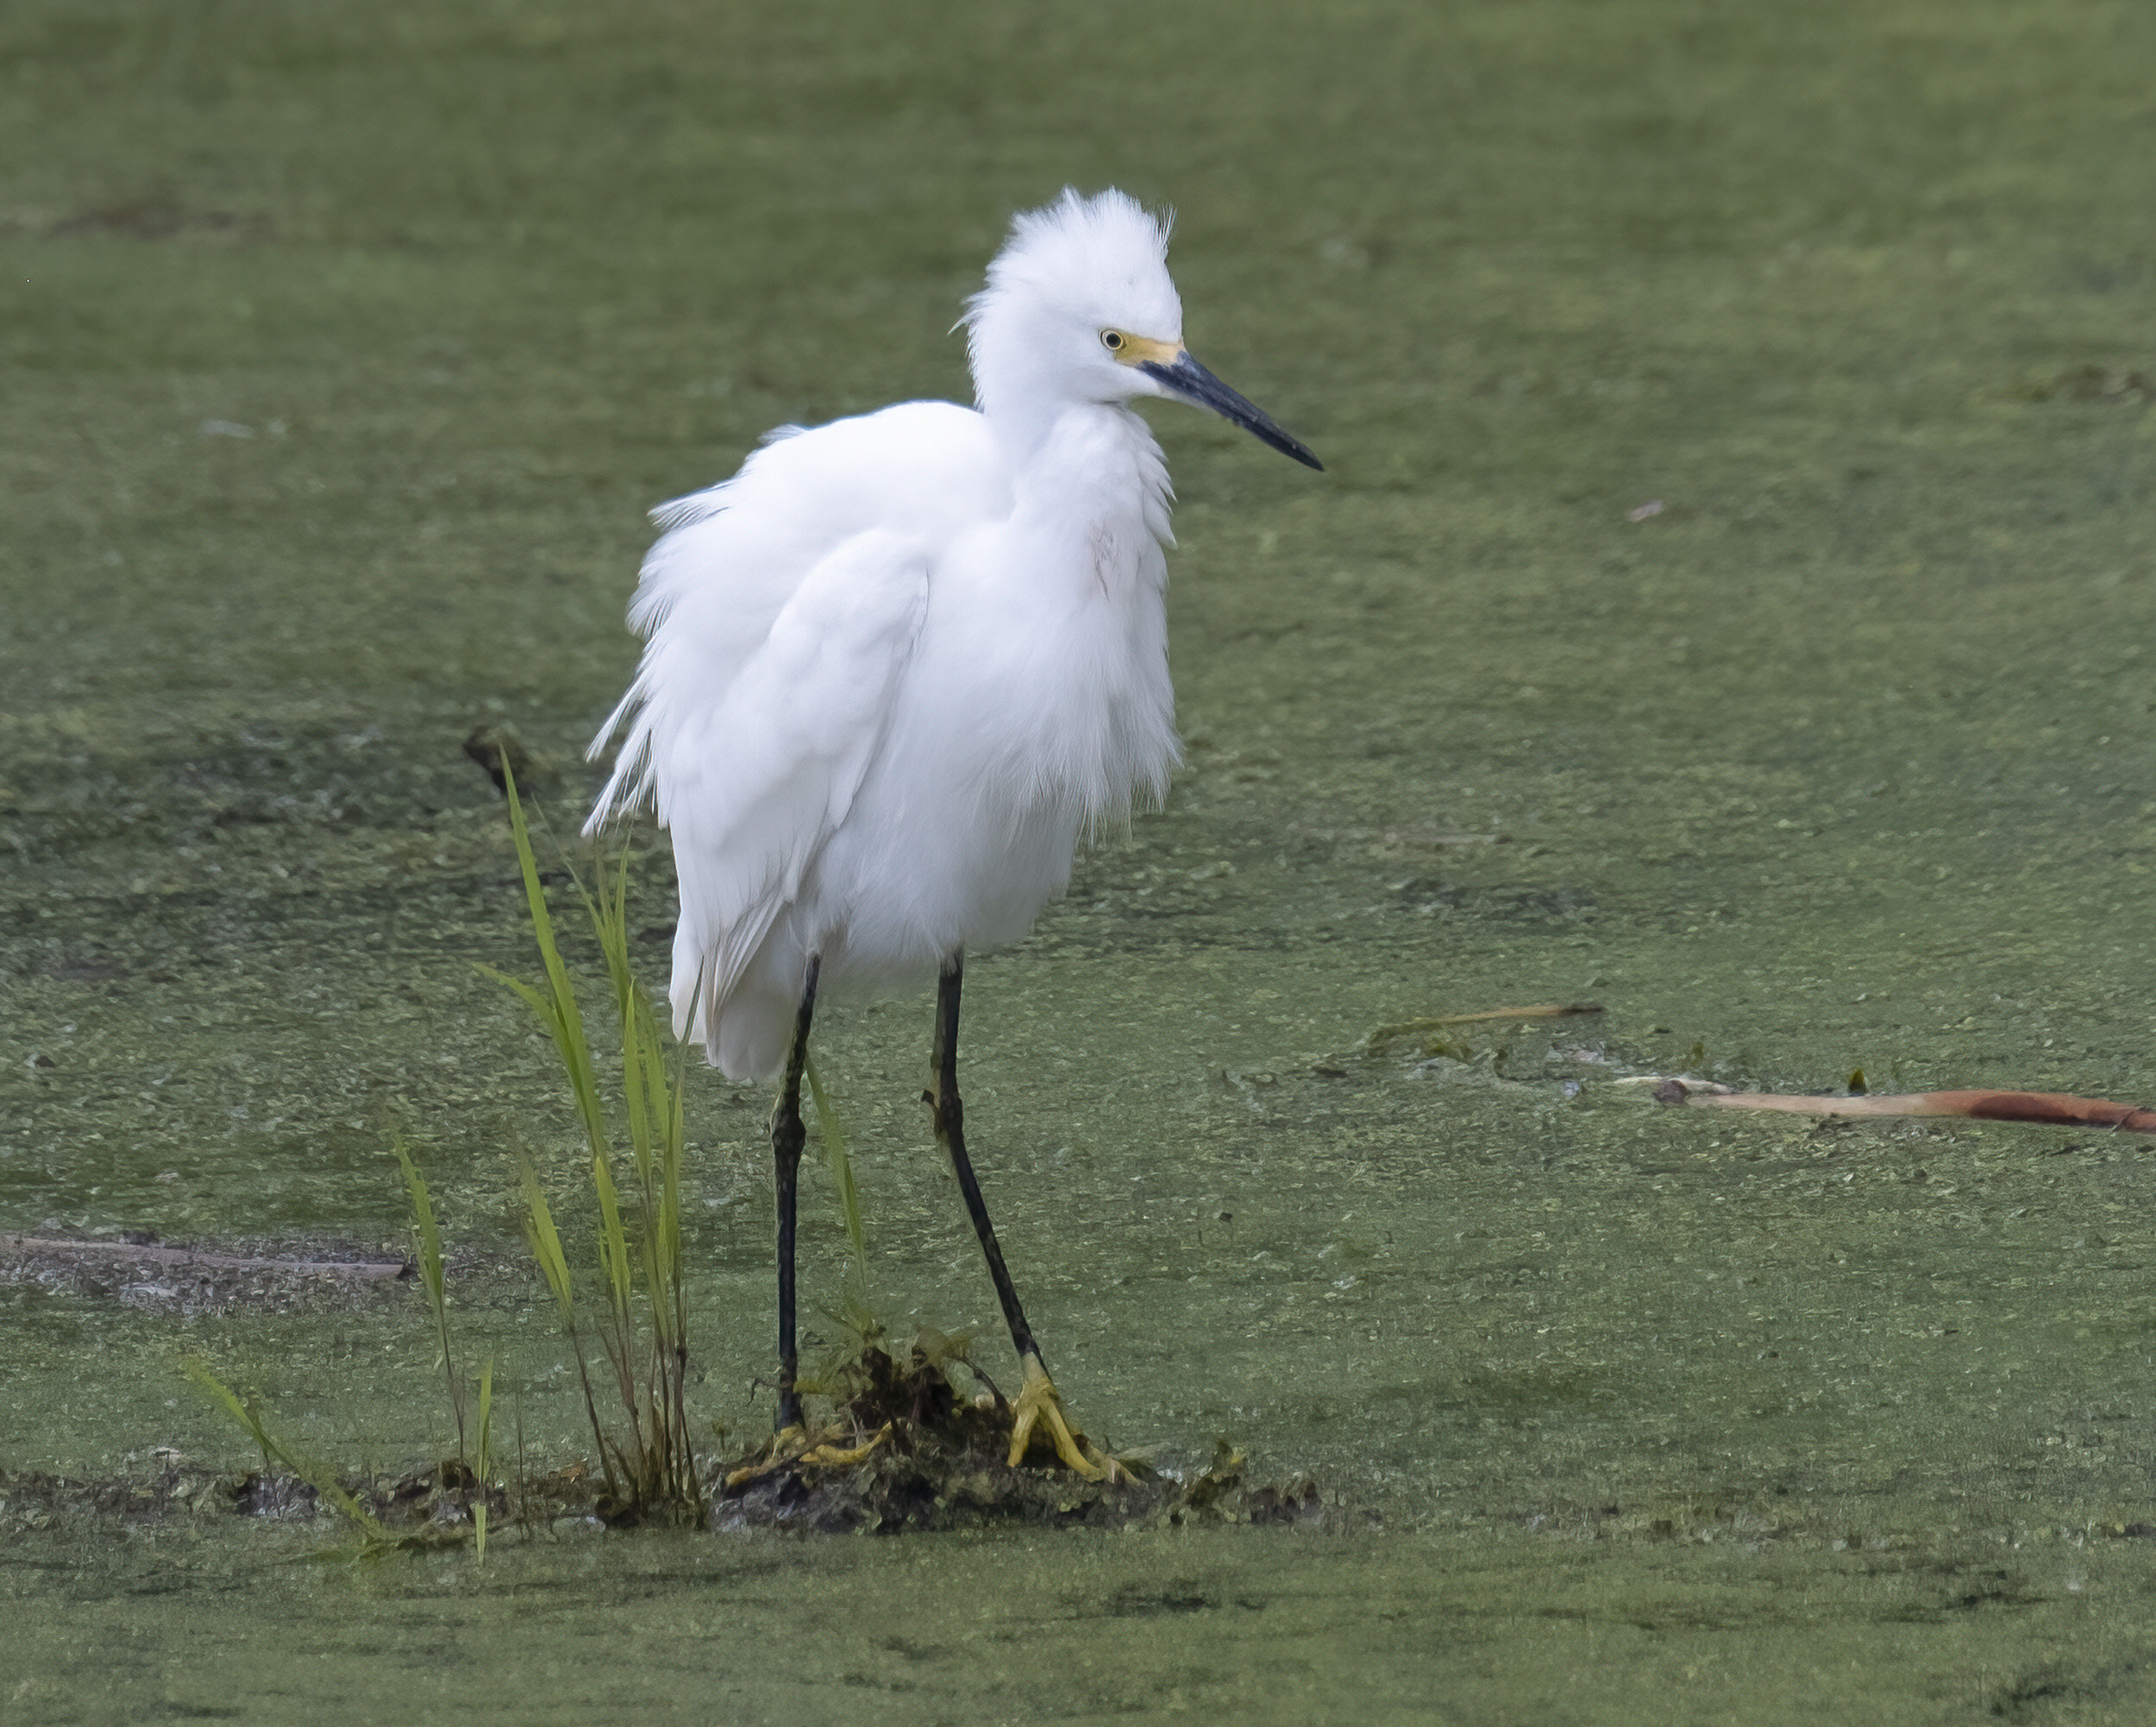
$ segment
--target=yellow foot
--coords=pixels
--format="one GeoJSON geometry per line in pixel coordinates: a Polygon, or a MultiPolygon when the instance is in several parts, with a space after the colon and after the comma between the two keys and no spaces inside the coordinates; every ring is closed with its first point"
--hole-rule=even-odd
{"type": "Polygon", "coordinates": [[[1023,1460],[1037,1426],[1044,1423],[1046,1436],[1051,1439],[1057,1455],[1067,1466],[1088,1480],[1111,1481],[1130,1480],[1129,1472],[1112,1457],[1100,1452],[1071,1427],[1062,1405],[1059,1395],[1038,1356],[1029,1353],[1023,1360],[1023,1382],[1014,1409],[1015,1420],[1006,1464],[1016,1467],[1023,1460]]]}
{"type": "Polygon", "coordinates": [[[797,1425],[779,1431],[760,1457],[726,1475],[724,1491],[730,1495],[743,1486],[793,1464],[823,1468],[846,1468],[861,1462],[888,1439],[893,1430],[889,1423],[865,1440],[849,1447],[839,1442],[854,1435],[842,1424],[813,1432],[797,1425]]]}

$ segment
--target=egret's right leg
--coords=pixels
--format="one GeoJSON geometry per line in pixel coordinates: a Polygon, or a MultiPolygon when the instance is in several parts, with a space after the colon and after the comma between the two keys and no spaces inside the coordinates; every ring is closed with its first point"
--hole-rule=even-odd
{"type": "Polygon", "coordinates": [[[1025,1455],[1036,1426],[1044,1427],[1066,1465],[1095,1480],[1114,1474],[1119,1466],[1087,1456],[1083,1436],[1072,1430],[1019,1302],[967,1153],[963,1131],[963,1108],[957,1081],[957,1043],[963,972],[962,954],[955,953],[945,960],[939,980],[936,1027],[931,1060],[931,1085],[922,1096],[930,1109],[934,1133],[950,1160],[973,1223],[1020,1362],[1022,1377],[1007,1463],[1015,1467],[1025,1455]]]}
{"type": "Polygon", "coordinates": [[[795,1253],[798,1169],[806,1135],[799,1108],[799,1095],[816,998],[820,956],[811,954],[806,964],[804,985],[780,1089],[769,1124],[776,1176],[777,1221],[779,1378],[777,1424],[780,1431],[801,1426],[801,1410],[796,1386],[798,1373],[795,1303],[795,1253]]]}

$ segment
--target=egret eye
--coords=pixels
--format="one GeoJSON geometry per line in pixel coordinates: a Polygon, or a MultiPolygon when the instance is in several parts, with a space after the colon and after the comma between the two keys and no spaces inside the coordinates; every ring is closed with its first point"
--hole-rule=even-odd
{"type": "Polygon", "coordinates": [[[1126,337],[1120,332],[1112,329],[1107,329],[1101,331],[1100,339],[1105,347],[1112,353],[1120,351],[1126,346],[1126,337]]]}

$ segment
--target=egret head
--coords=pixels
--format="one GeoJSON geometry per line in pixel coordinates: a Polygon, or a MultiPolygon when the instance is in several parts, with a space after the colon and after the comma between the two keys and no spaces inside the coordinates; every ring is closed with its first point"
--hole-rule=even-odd
{"type": "Polygon", "coordinates": [[[1169,396],[1208,408],[1313,468],[1321,466],[1307,448],[1192,359],[1181,342],[1181,303],[1165,266],[1171,217],[1153,216],[1127,195],[1112,188],[1088,198],[1069,188],[1058,201],[1015,217],[1010,239],[988,267],[986,286],[967,305],[970,355],[980,405],[990,416],[1032,418],[1074,402],[1119,403],[1141,396],[1169,396]]]}

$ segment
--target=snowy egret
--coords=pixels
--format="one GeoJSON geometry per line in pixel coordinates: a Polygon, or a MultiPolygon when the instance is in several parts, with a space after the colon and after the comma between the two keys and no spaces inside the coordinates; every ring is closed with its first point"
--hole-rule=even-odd
{"type": "Polygon", "coordinates": [[[779,1426],[799,1427],[793,1262],[800,1081],[818,989],[940,975],[929,1086],[923,1097],[959,1181],[1022,1367],[1009,1461],[1018,1463],[1037,1425],[1074,1469],[1100,1473],[1070,1428],[1018,1301],[965,1150],[956,1056],[964,950],[1022,938],[1044,903],[1066,887],[1081,832],[1162,796],[1177,758],[1163,608],[1170,490],[1163,453],[1129,403],[1163,396],[1205,406],[1313,469],[1313,453],[1194,360],[1182,345],[1181,303],[1165,265],[1169,223],[1112,189],[1020,214],[964,315],[978,407],[912,401],[807,430],[780,428],[730,479],[662,507],[629,620],[647,641],[637,677],[592,748],[627,733],[587,832],[650,798],[672,838],[680,891],[671,992],[677,1034],[702,1039],[711,1062],[735,1079],[780,1079],[770,1129],[778,1185],[779,1426]]]}

